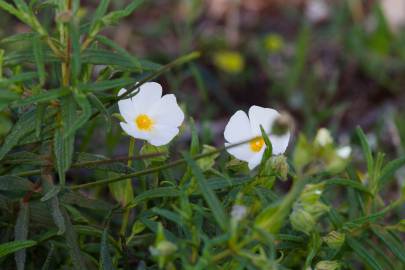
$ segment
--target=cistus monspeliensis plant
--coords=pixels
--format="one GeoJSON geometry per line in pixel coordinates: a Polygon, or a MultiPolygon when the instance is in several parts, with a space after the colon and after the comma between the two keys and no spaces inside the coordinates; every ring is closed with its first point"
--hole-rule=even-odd
{"type": "Polygon", "coordinates": [[[240,110],[231,117],[224,131],[224,141],[216,146],[200,143],[198,128],[191,116],[184,113],[191,104],[182,104],[182,100],[152,81],[170,69],[196,59],[200,55],[195,52],[181,57],[166,65],[161,65],[136,57],[102,34],[102,30],[136,11],[142,1],[132,0],[121,10],[111,10],[109,0],[100,0],[94,13],[83,16],[79,0],[18,0],[10,1],[0,0],[0,8],[30,28],[29,32],[12,35],[1,40],[0,63],[0,109],[12,119],[13,123],[7,135],[0,141],[0,269],[268,269],[404,269],[405,250],[401,233],[405,231],[404,210],[404,188],[388,191],[395,183],[395,172],[405,164],[405,157],[385,163],[383,154],[372,151],[362,130],[357,128],[358,145],[337,145],[328,130],[322,128],[313,140],[302,134],[294,136],[291,117],[272,109],[252,105],[248,115],[240,110]],[[128,146],[128,156],[100,155],[101,150],[117,146],[107,140],[112,136],[128,146]],[[190,143],[184,140],[190,134],[190,143]]]}

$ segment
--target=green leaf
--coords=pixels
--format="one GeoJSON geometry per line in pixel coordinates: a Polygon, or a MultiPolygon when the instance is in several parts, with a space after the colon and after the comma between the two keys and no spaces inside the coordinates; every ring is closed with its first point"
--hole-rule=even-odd
{"type": "Polygon", "coordinates": [[[124,68],[132,70],[135,72],[140,72],[144,70],[152,70],[142,65],[142,69],[136,64],[134,64],[132,60],[130,60],[126,57],[121,55],[121,54],[105,50],[97,49],[86,49],[82,54],[81,58],[83,63],[89,64],[93,64],[108,65],[117,66],[120,68],[124,68]]]}
{"type": "Polygon", "coordinates": [[[22,249],[28,248],[36,245],[38,243],[36,242],[31,240],[27,240],[25,241],[16,241],[0,244],[0,258],[1,258],[9,254],[11,254],[22,249]]]}
{"type": "Polygon", "coordinates": [[[51,209],[51,214],[55,224],[58,228],[58,233],[56,234],[60,235],[64,234],[66,230],[65,220],[64,219],[60,208],[59,201],[58,197],[52,197],[49,201],[50,211],[51,209]]]}
{"type": "Polygon", "coordinates": [[[72,96],[69,96],[61,100],[62,108],[61,106],[62,125],[55,130],[54,141],[54,154],[56,161],[56,167],[58,172],[61,186],[65,184],[65,174],[71,164],[73,155],[74,147],[74,136],[72,136],[65,138],[65,131],[70,130],[76,120],[76,106],[74,100],[72,96]]]}
{"type": "Polygon", "coordinates": [[[90,119],[92,112],[92,108],[88,99],[86,95],[81,93],[74,93],[74,98],[77,103],[82,110],[82,113],[73,123],[66,131],[65,136],[64,134],[64,139],[66,139],[70,137],[74,137],[75,132],[85,124],[86,124],[89,119],[90,119]]]}
{"type": "Polygon", "coordinates": [[[57,185],[58,186],[52,186],[50,190],[48,191],[47,192],[40,200],[43,202],[47,201],[58,195],[61,190],[61,186],[57,185]]]}
{"type": "Polygon", "coordinates": [[[132,0],[132,1],[129,5],[125,7],[125,9],[112,12],[103,17],[102,20],[105,25],[109,25],[117,23],[120,20],[125,17],[129,16],[139,5],[143,3],[143,0],[132,0]]]}
{"type": "Polygon", "coordinates": [[[103,270],[111,270],[115,269],[112,262],[111,256],[109,251],[108,240],[108,230],[109,229],[105,228],[102,235],[100,251],[100,268],[103,270]]]}
{"type": "Polygon", "coordinates": [[[183,153],[183,156],[194,175],[198,184],[200,190],[203,196],[211,210],[213,214],[215,219],[221,228],[222,228],[225,232],[228,224],[228,219],[223,208],[221,203],[214,192],[213,192],[209,186],[201,169],[188,153],[183,153]]]}
{"type": "Polygon", "coordinates": [[[134,198],[133,203],[131,203],[129,207],[134,207],[138,205],[141,202],[151,199],[158,198],[173,197],[177,197],[181,194],[180,193],[176,188],[172,187],[161,187],[153,189],[152,189],[145,191],[138,195],[134,198]]]}
{"type": "Polygon", "coordinates": [[[46,76],[45,66],[44,55],[44,51],[42,41],[40,37],[36,36],[33,40],[33,51],[35,59],[36,69],[37,67],[38,76],[40,81],[40,85],[44,85],[45,84],[46,76]]]}
{"type": "MultiPolygon", "coordinates": [[[[29,208],[28,203],[24,202],[20,202],[20,209],[17,218],[14,233],[15,237],[15,241],[26,241],[28,236],[29,216],[29,208]]],[[[15,259],[17,267],[18,270],[24,270],[25,268],[26,256],[26,251],[25,249],[21,249],[15,253],[15,259]]]]}
{"type": "Polygon", "coordinates": [[[34,184],[31,182],[23,178],[15,176],[0,176],[0,191],[4,191],[6,193],[13,193],[20,194],[22,197],[26,192],[31,191],[34,189],[34,184]]]}
{"type": "Polygon", "coordinates": [[[30,32],[26,33],[20,33],[10,36],[6,37],[3,39],[2,39],[0,43],[4,45],[12,43],[21,42],[27,42],[31,43],[34,39],[38,37],[38,34],[34,32],[30,32]]]}
{"type": "Polygon", "coordinates": [[[5,139],[3,144],[0,149],[0,160],[4,158],[4,157],[13,147],[17,145],[20,139],[26,135],[34,130],[35,126],[35,112],[36,111],[33,110],[26,112],[20,116],[19,120],[16,122],[11,131],[7,136],[5,139]]]}
{"type": "Polygon", "coordinates": [[[338,178],[334,179],[331,179],[324,181],[325,185],[340,185],[353,188],[366,193],[371,194],[367,187],[366,187],[359,182],[357,181],[347,179],[343,179],[338,178]]]}
{"type": "MultiPolygon", "coordinates": [[[[33,51],[30,47],[30,49],[18,50],[12,51],[5,55],[4,60],[4,66],[9,66],[22,65],[28,63],[34,63],[35,65],[35,57],[33,53],[33,51]]],[[[48,49],[44,49],[44,59],[45,63],[59,63],[60,59],[56,56],[54,55],[52,51],[48,49]]],[[[38,72],[34,72],[36,77],[38,72]]]]}
{"type": "Polygon", "coordinates": [[[106,127],[108,133],[111,129],[111,119],[110,115],[107,110],[107,109],[97,96],[92,93],[88,93],[87,96],[92,105],[103,115],[106,122],[106,127]]]}
{"type": "Polygon", "coordinates": [[[24,72],[26,73],[21,73],[8,78],[4,78],[0,79],[0,87],[4,87],[5,88],[11,86],[11,85],[20,83],[33,80],[33,79],[37,78],[38,74],[35,72],[24,72]]]}
{"type": "Polygon", "coordinates": [[[75,18],[70,22],[69,27],[70,31],[72,48],[71,69],[71,76],[72,86],[76,86],[79,79],[79,77],[81,70],[81,57],[80,55],[81,51],[80,44],[80,40],[79,25],[76,18],[75,18]]]}
{"type": "Polygon", "coordinates": [[[391,251],[404,265],[405,263],[405,249],[404,244],[400,242],[388,232],[382,228],[380,229],[376,227],[372,227],[372,231],[391,251]]]}
{"type": "Polygon", "coordinates": [[[131,78],[119,78],[121,79],[117,79],[102,81],[100,81],[92,83],[83,84],[79,84],[78,89],[81,91],[86,92],[90,92],[101,91],[118,89],[132,85],[136,83],[136,80],[131,78]]]}
{"type": "Polygon", "coordinates": [[[65,210],[62,210],[64,219],[66,224],[66,231],[65,236],[67,244],[69,247],[69,251],[72,262],[75,270],[79,270],[88,269],[85,264],[83,259],[81,253],[77,240],[77,234],[72,224],[68,215],[65,210]]]}
{"type": "Polygon", "coordinates": [[[46,102],[55,100],[58,98],[65,96],[70,93],[70,90],[65,88],[66,89],[55,89],[40,93],[41,94],[34,95],[24,99],[21,99],[13,103],[13,107],[18,107],[28,105],[35,103],[46,102]]]}
{"type": "Polygon", "coordinates": [[[50,246],[47,257],[46,257],[45,261],[42,266],[41,270],[48,270],[50,266],[52,258],[54,254],[55,250],[55,246],[51,241],[50,246]]]}
{"type": "Polygon", "coordinates": [[[367,248],[361,244],[361,242],[350,236],[347,236],[346,240],[351,249],[355,252],[360,259],[372,269],[377,270],[383,270],[382,266],[380,264],[375,258],[373,255],[369,253],[367,248]]]}
{"type": "Polygon", "coordinates": [[[128,59],[132,64],[142,71],[142,67],[140,62],[139,59],[138,59],[129,53],[123,48],[121,47],[113,41],[104,36],[97,36],[96,39],[101,43],[113,49],[119,54],[123,57],[128,59]]]}
{"type": "Polygon", "coordinates": [[[380,187],[382,187],[386,185],[392,178],[397,170],[403,166],[405,165],[405,157],[401,157],[401,158],[396,159],[387,163],[381,171],[378,181],[380,187]]]}
{"type": "Polygon", "coordinates": [[[363,153],[366,159],[367,163],[367,168],[369,175],[372,175],[373,170],[374,166],[374,162],[371,149],[366,137],[366,136],[363,131],[360,127],[357,127],[356,130],[357,135],[360,140],[361,145],[363,150],[363,153]]]}

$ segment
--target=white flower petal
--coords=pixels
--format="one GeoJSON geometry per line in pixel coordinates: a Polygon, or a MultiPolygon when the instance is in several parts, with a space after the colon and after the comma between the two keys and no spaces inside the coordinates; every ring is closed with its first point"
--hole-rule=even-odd
{"type": "Polygon", "coordinates": [[[290,137],[290,132],[287,133],[281,136],[271,135],[269,137],[270,140],[272,145],[272,154],[275,155],[283,154],[285,151],[288,145],[290,137]]]}
{"type": "Polygon", "coordinates": [[[162,89],[161,85],[155,82],[147,82],[141,86],[139,91],[133,98],[132,96],[132,101],[134,106],[138,111],[143,113],[148,111],[155,103],[159,101],[162,96],[162,89]]]}
{"type": "Polygon", "coordinates": [[[248,166],[250,170],[252,170],[257,167],[260,163],[262,159],[264,153],[265,147],[263,147],[261,151],[253,155],[249,161],[248,162],[248,166]]]}
{"type": "Polygon", "coordinates": [[[168,144],[179,132],[179,129],[176,127],[160,125],[155,125],[152,132],[150,132],[150,137],[148,140],[149,143],[155,146],[160,146],[168,144]]]}
{"type": "MultiPolygon", "coordinates": [[[[118,105],[120,113],[124,118],[127,122],[130,122],[132,118],[134,118],[135,115],[137,110],[132,102],[131,98],[127,98],[127,99],[120,100],[118,101],[118,105]]],[[[123,95],[127,90],[124,88],[123,88],[119,91],[118,96],[119,96],[123,95]]]]}
{"type": "MultiPolygon", "coordinates": [[[[227,152],[236,158],[240,160],[248,162],[251,159],[254,154],[255,153],[250,150],[250,147],[248,143],[233,147],[227,149],[227,152]]],[[[225,147],[229,146],[231,144],[229,143],[225,143],[225,147]]]]}
{"type": "Polygon", "coordinates": [[[236,143],[241,142],[245,140],[252,139],[253,135],[251,131],[250,123],[246,113],[241,110],[239,110],[231,117],[228,123],[225,128],[224,135],[226,141],[232,143],[236,143]]]}
{"type": "Polygon", "coordinates": [[[162,97],[159,101],[155,102],[149,111],[149,115],[153,118],[156,123],[160,125],[164,125],[176,127],[180,126],[184,120],[184,114],[177,102],[175,95],[171,94],[167,94],[162,97]]]}
{"type": "Polygon", "coordinates": [[[280,115],[276,110],[268,108],[266,108],[260,107],[255,105],[250,107],[249,112],[249,118],[251,126],[251,129],[254,135],[259,135],[261,134],[260,125],[262,125],[266,133],[270,133],[273,124],[276,118],[280,115]]]}
{"type": "Polygon", "coordinates": [[[129,135],[135,138],[140,139],[146,140],[149,139],[150,135],[148,133],[144,132],[138,130],[134,124],[128,123],[120,122],[120,125],[123,130],[129,135]]]}

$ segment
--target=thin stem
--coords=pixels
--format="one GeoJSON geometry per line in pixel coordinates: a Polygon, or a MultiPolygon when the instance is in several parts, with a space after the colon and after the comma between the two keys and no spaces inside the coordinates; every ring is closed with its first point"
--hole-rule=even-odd
{"type": "MultiPolygon", "coordinates": [[[[70,189],[74,190],[108,184],[116,182],[125,180],[129,178],[142,176],[157,172],[163,170],[178,166],[186,163],[185,159],[179,159],[174,161],[173,161],[163,165],[146,169],[133,173],[121,176],[109,178],[101,180],[83,184],[75,185],[70,186],[70,189]]],[[[221,152],[225,150],[245,144],[249,142],[253,139],[246,140],[239,143],[233,144],[211,151],[201,154],[191,157],[195,160],[201,159],[221,152]]]]}
{"type": "MultiPolygon", "coordinates": [[[[87,167],[104,164],[112,163],[122,161],[126,161],[130,159],[134,160],[138,160],[152,158],[167,154],[164,152],[156,152],[158,153],[154,153],[129,157],[127,156],[123,157],[119,157],[108,159],[99,160],[93,161],[88,161],[77,163],[72,164],[71,168],[78,168],[87,167]]],[[[32,170],[13,174],[15,176],[30,176],[39,175],[41,170],[37,169],[36,170],[32,170]]],[[[32,161],[29,159],[20,159],[18,160],[7,161],[6,159],[3,163],[6,164],[16,164],[16,163],[20,164],[22,163],[32,161]]]]}

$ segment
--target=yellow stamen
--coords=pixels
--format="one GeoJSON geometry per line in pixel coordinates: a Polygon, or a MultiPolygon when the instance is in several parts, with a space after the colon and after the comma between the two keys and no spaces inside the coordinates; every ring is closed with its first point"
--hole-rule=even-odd
{"type": "Polygon", "coordinates": [[[145,131],[149,131],[152,129],[153,125],[154,124],[152,119],[148,116],[144,114],[140,114],[135,120],[135,123],[140,130],[145,131]]]}
{"type": "Polygon", "coordinates": [[[254,152],[259,152],[261,150],[265,143],[263,138],[262,137],[258,137],[250,141],[250,149],[254,152]]]}

